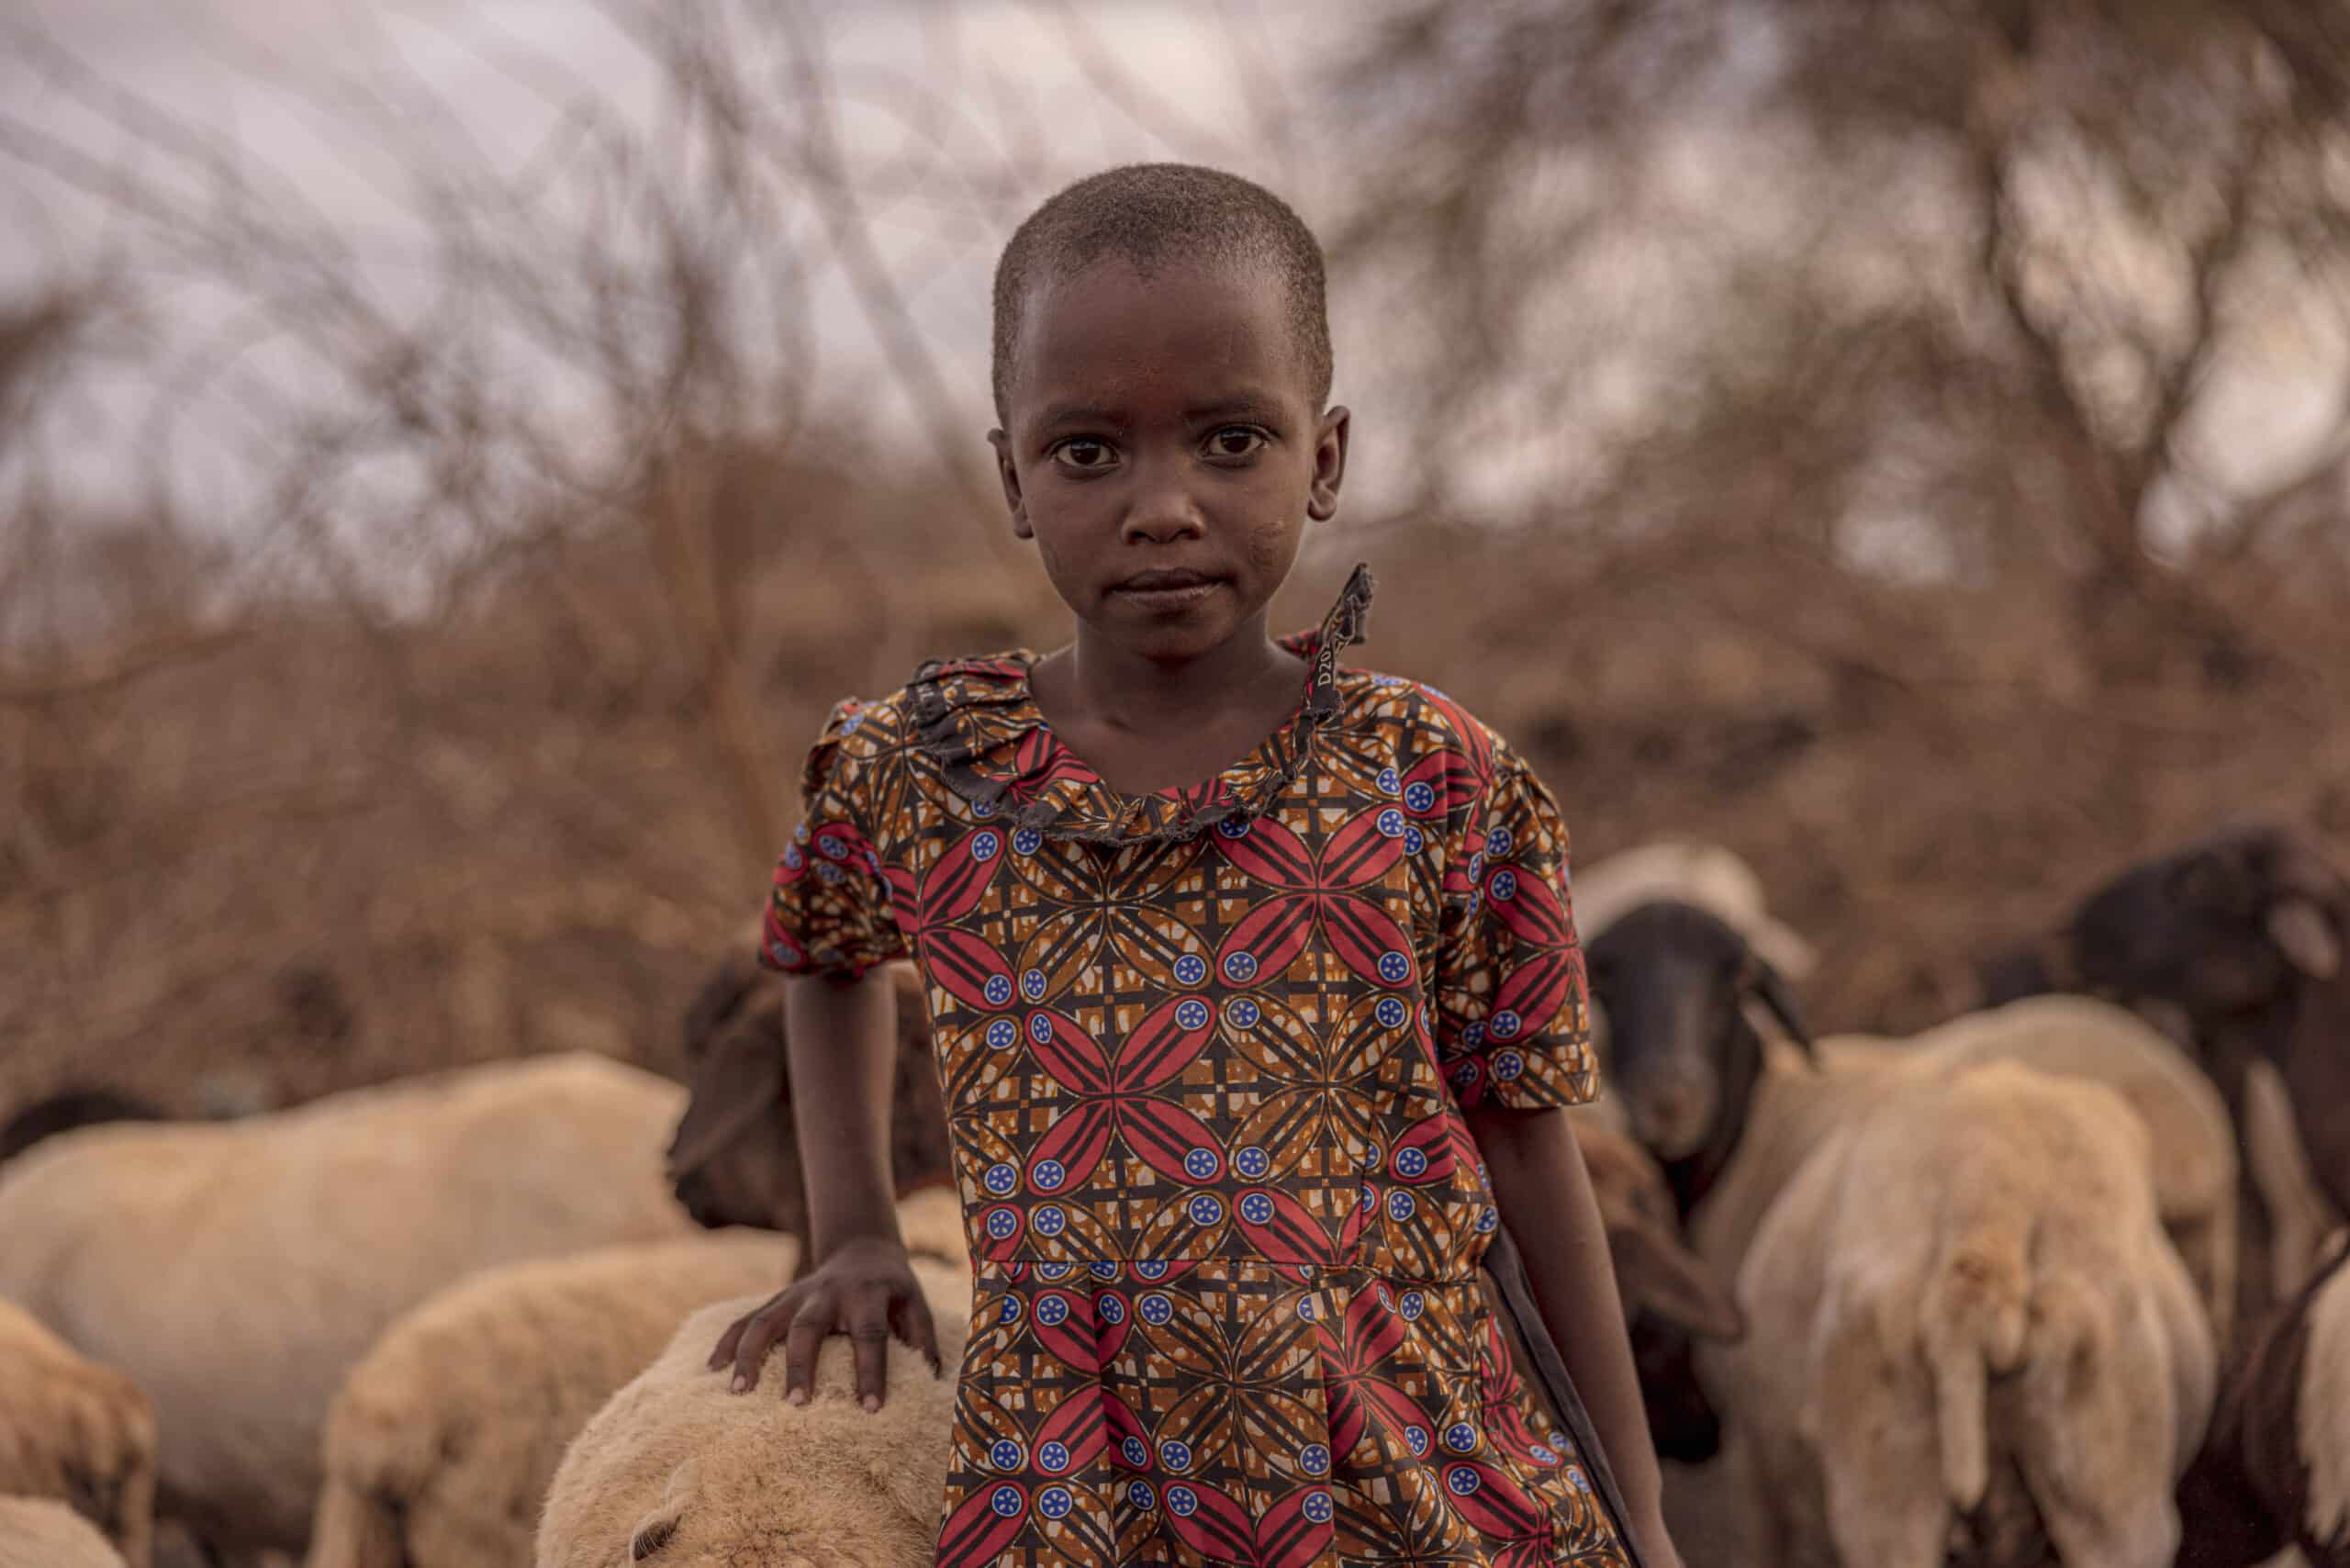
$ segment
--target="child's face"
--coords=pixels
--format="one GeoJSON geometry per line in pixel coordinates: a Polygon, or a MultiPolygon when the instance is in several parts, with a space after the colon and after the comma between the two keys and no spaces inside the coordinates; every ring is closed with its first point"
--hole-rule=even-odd
{"type": "Polygon", "coordinates": [[[1054,588],[1091,632],[1152,659],[1192,658],[1243,634],[1262,635],[1264,609],[1295,561],[1304,521],[1334,513],[1348,445],[1348,411],[1320,409],[1276,278],[1266,268],[1166,266],[1146,276],[1117,258],[1039,286],[1028,300],[1003,429],[990,433],[1017,534],[1034,539],[1054,588]]]}

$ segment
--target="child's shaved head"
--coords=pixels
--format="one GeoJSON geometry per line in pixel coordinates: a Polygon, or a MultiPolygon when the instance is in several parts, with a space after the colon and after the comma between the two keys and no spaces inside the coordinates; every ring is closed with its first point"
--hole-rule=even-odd
{"type": "Polygon", "coordinates": [[[1143,271],[1169,263],[1264,267],[1277,278],[1288,301],[1288,317],[1316,404],[1327,398],[1333,363],[1326,313],[1324,261],[1317,241],[1291,207],[1262,187],[1237,176],[1194,165],[1159,163],[1122,166],[1081,180],[1046,201],[1014,231],[999,262],[993,288],[992,384],[998,420],[1006,421],[1017,345],[1030,293],[1042,281],[1071,275],[1108,255],[1124,259],[1143,271]]]}

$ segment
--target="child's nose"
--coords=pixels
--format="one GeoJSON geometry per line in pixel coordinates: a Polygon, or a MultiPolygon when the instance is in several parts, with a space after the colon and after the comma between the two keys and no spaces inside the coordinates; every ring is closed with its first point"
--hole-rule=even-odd
{"type": "Polygon", "coordinates": [[[1125,543],[1169,543],[1181,539],[1203,537],[1205,521],[1201,510],[1185,487],[1169,479],[1140,487],[1126,513],[1121,532],[1125,543]]]}

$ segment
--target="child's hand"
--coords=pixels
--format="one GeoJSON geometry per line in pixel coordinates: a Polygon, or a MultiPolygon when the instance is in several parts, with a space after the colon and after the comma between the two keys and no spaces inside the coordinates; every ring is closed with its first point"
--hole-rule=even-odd
{"type": "Polygon", "coordinates": [[[935,1377],[942,1371],[932,1312],[910,1267],[904,1246],[894,1239],[876,1238],[845,1243],[819,1267],[730,1327],[712,1351],[708,1366],[714,1372],[733,1361],[733,1391],[740,1394],[755,1387],[767,1354],[779,1338],[786,1346],[786,1397],[796,1406],[809,1402],[817,1354],[825,1337],[845,1331],[854,1344],[856,1393],[867,1411],[878,1410],[886,1395],[887,1341],[894,1335],[926,1358],[935,1377]]]}

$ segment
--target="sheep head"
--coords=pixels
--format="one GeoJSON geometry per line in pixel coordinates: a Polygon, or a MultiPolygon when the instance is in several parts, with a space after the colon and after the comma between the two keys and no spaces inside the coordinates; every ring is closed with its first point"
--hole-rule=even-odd
{"type": "Polygon", "coordinates": [[[1759,1001],[1807,1052],[1812,1043],[1785,980],[1723,921],[1691,904],[1658,902],[1624,913],[1591,944],[1588,956],[1591,986],[1607,1024],[1607,1073],[1636,1138],[1668,1167],[1713,1152],[1724,1159],[1742,1129],[1753,1087],[1762,1070],[1762,1042],[1747,1019],[1747,1003],[1759,1001]]]}

